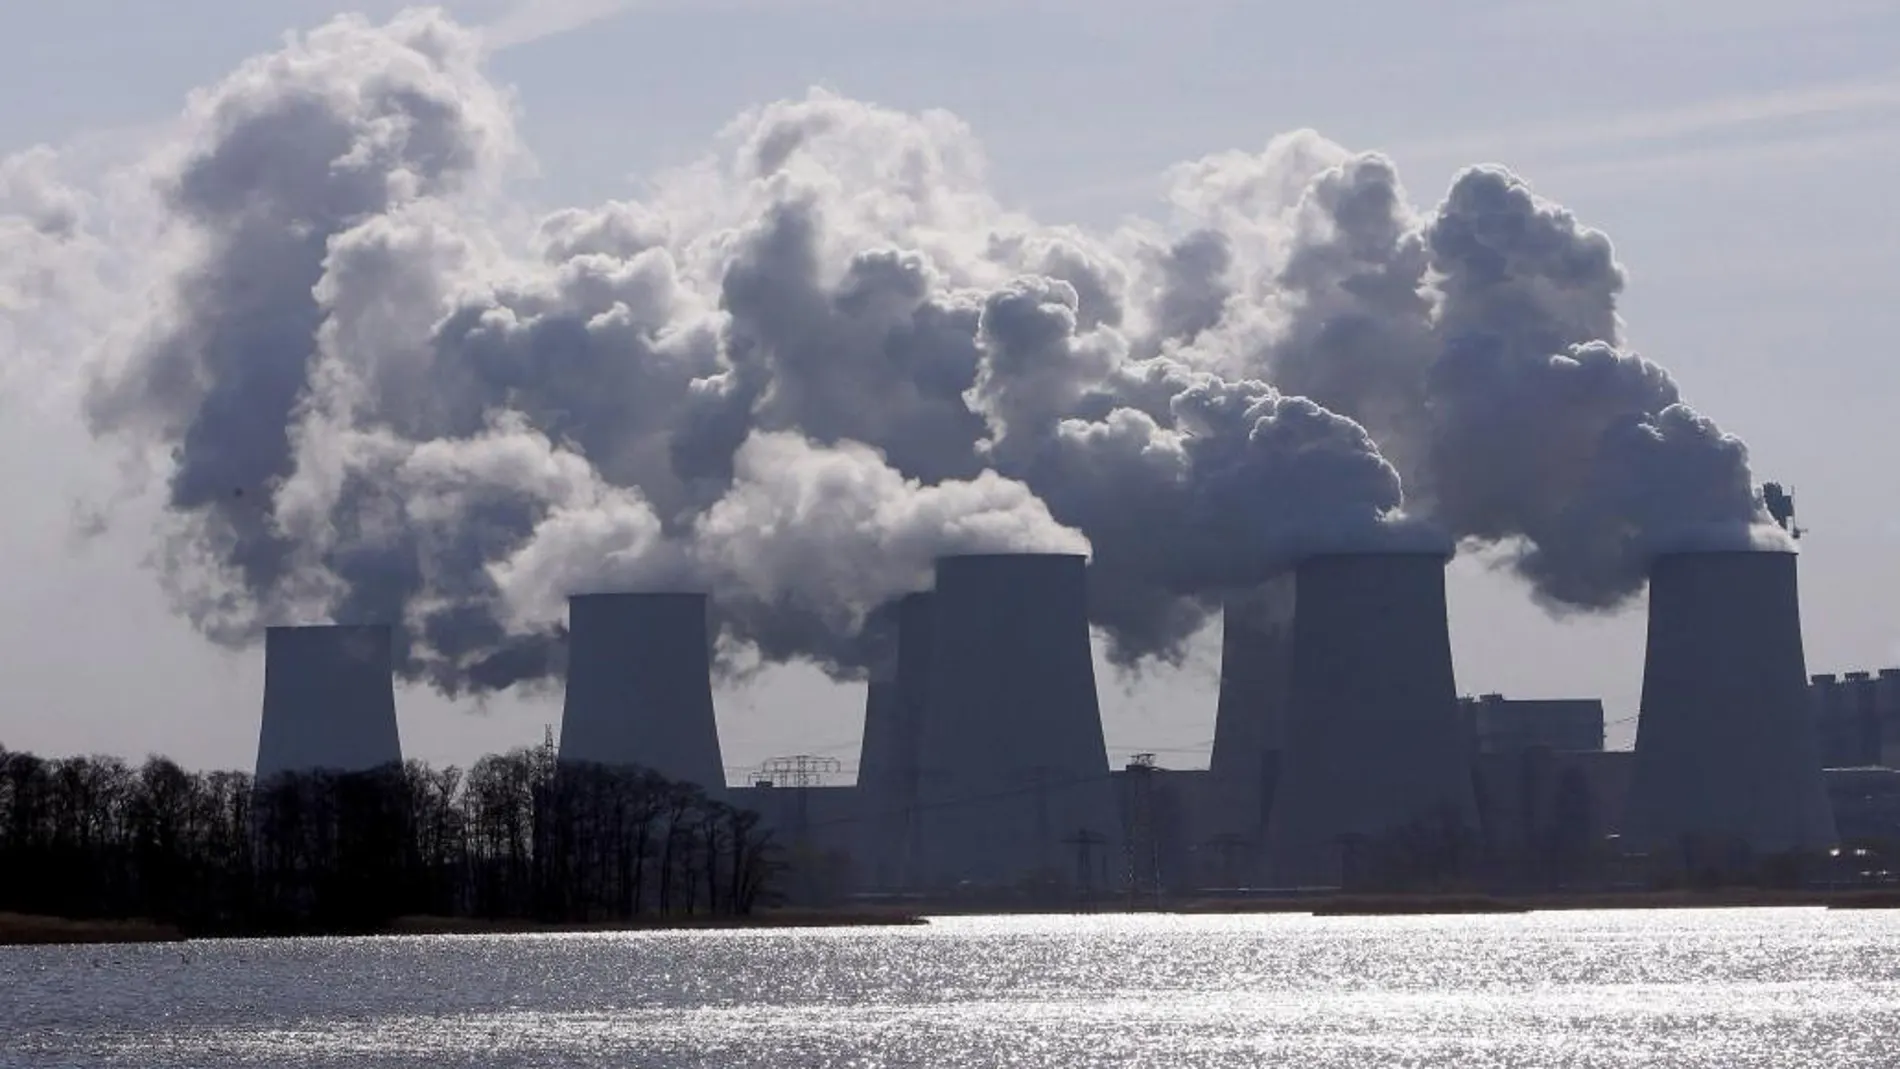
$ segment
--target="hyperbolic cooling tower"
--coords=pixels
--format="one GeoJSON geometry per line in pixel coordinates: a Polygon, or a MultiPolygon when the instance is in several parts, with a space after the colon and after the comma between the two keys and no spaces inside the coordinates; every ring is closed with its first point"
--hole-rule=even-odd
{"type": "Polygon", "coordinates": [[[876,674],[868,685],[864,733],[861,745],[857,794],[860,819],[860,864],[867,887],[892,890],[908,886],[918,774],[918,733],[927,692],[927,673],[930,654],[932,596],[926,592],[907,595],[899,604],[896,662],[882,679],[876,674]]]}
{"type": "Polygon", "coordinates": [[[1288,707],[1279,780],[1268,823],[1268,858],[1272,879],[1284,885],[1336,884],[1353,839],[1372,849],[1394,833],[1464,834],[1477,828],[1468,748],[1461,732],[1446,613],[1444,553],[1319,554],[1297,566],[1288,707]]]}
{"type": "Polygon", "coordinates": [[[1763,853],[1830,845],[1836,828],[1822,778],[1819,748],[1807,709],[1805,664],[1800,626],[1795,553],[1735,551],[1669,554],[1657,558],[1651,570],[1646,658],[1625,836],[1634,847],[1669,851],[1697,840],[1718,848],[1737,843],[1763,853]]]}
{"type": "Polygon", "coordinates": [[[1078,555],[997,554],[943,557],[936,564],[934,627],[927,699],[919,734],[919,773],[915,879],[927,887],[965,882],[996,887],[1038,877],[1068,883],[1078,880],[1078,851],[1116,849],[1120,836],[1119,812],[1111,782],[1095,684],[1086,603],[1086,561],[1078,555]]]}
{"type": "Polygon", "coordinates": [[[572,596],[569,600],[568,670],[559,759],[610,765],[638,765],[677,781],[696,784],[711,792],[724,791],[725,781],[711,690],[710,651],[706,595],[695,593],[603,593],[572,596]]]}
{"type": "Polygon", "coordinates": [[[1238,835],[1257,855],[1264,847],[1266,823],[1278,775],[1289,691],[1295,592],[1294,576],[1288,572],[1257,588],[1227,597],[1224,604],[1221,668],[1214,741],[1208,769],[1218,797],[1218,810],[1210,829],[1218,835],[1238,835]]]}
{"type": "Polygon", "coordinates": [[[402,762],[393,688],[393,638],[391,628],[383,625],[272,627],[266,631],[266,667],[262,719],[255,775],[260,784],[281,773],[314,771],[359,772],[402,762]]]}

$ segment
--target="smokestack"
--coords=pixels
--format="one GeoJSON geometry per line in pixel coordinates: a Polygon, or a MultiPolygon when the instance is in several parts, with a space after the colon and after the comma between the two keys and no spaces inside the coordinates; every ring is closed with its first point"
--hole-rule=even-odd
{"type": "Polygon", "coordinates": [[[933,599],[929,593],[913,593],[899,602],[897,651],[894,669],[887,678],[873,678],[867,689],[866,719],[859,766],[858,801],[862,839],[860,849],[865,865],[867,886],[886,890],[908,887],[917,797],[919,728],[927,695],[927,677],[932,636],[931,617],[933,599]]]}
{"type": "Polygon", "coordinates": [[[1415,826],[1463,834],[1477,827],[1468,748],[1461,729],[1447,624],[1443,552],[1382,552],[1320,555],[1303,560],[1296,569],[1289,698],[1281,776],[1268,823],[1268,850],[1273,879],[1286,885],[1339,883],[1349,843],[1357,837],[1372,845],[1382,836],[1415,826]]]}
{"type": "Polygon", "coordinates": [[[713,794],[724,790],[725,781],[711,690],[710,649],[706,595],[696,593],[600,593],[569,597],[569,661],[559,754],[561,760],[644,767],[674,780],[696,784],[713,794]]]}
{"type": "Polygon", "coordinates": [[[390,627],[382,625],[268,627],[266,635],[266,669],[262,717],[255,775],[260,784],[284,772],[359,772],[402,762],[393,689],[393,635],[390,627]]]}
{"type": "Polygon", "coordinates": [[[1091,839],[1105,845],[1119,839],[1120,821],[1112,788],[1093,672],[1087,609],[1085,559],[1064,553],[948,556],[937,560],[929,680],[919,733],[917,881],[926,886],[970,883],[1007,886],[1035,876],[1065,883],[1077,877],[1076,840],[1091,839]]]}
{"type": "Polygon", "coordinates": [[[1260,587],[1230,596],[1224,603],[1221,671],[1213,747],[1208,768],[1220,799],[1217,833],[1240,835],[1258,852],[1264,847],[1267,820],[1275,789],[1283,744],[1291,669],[1292,632],[1295,604],[1295,579],[1287,572],[1260,587]]]}
{"type": "Polygon", "coordinates": [[[1763,853],[1827,846],[1835,840],[1834,820],[1824,786],[1817,738],[1807,708],[1805,664],[1800,626],[1795,553],[1727,550],[1658,556],[1651,569],[1647,649],[1625,838],[1639,849],[1674,850],[1697,838],[1721,848],[1738,842],[1763,853]]]}

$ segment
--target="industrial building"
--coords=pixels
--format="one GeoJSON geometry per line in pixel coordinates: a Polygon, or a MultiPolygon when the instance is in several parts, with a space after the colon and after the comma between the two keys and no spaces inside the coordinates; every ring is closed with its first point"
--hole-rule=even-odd
{"type": "MultiPolygon", "coordinates": [[[[1220,685],[1207,770],[1160,768],[1149,754],[1110,769],[1092,664],[1085,558],[1064,554],[973,554],[939,559],[933,586],[894,605],[895,641],[867,680],[856,785],[827,783],[836,759],[785,758],[743,787],[727,787],[714,711],[708,596],[683,592],[579,594],[571,598],[560,761],[643,766],[760,813],[788,862],[786,885],[802,901],[860,894],[1139,904],[1171,895],[1240,896],[1393,881],[1389,858],[1432,854],[1463,878],[1501,889],[1582,886],[1602,876],[1609,855],[1676,856],[1695,844],[1754,857],[1900,833],[1900,669],[1807,677],[1799,626],[1794,554],[1767,552],[1680,553],[1654,561],[1637,750],[1606,753],[1601,700],[1459,697],[1452,668],[1442,552],[1322,553],[1224,601],[1220,685]]],[[[389,627],[270,628],[258,777],[305,769],[364,770],[399,762],[389,627]]]]}
{"type": "Polygon", "coordinates": [[[1807,693],[1825,768],[1841,768],[1900,765],[1900,669],[1886,668],[1876,673],[1854,670],[1841,675],[1821,674],[1811,676],[1807,693]]]}
{"type": "Polygon", "coordinates": [[[712,793],[722,793],[726,786],[711,689],[711,639],[705,594],[669,592],[665,593],[601,593],[577,595],[569,599],[568,671],[559,748],[559,760],[607,765],[638,765],[677,781],[695,784],[712,793]]]}
{"type": "Polygon", "coordinates": [[[1733,551],[1668,554],[1656,558],[1651,573],[1646,657],[1625,840],[1638,849],[1661,855],[1700,849],[1757,855],[1826,847],[1835,841],[1835,825],[1822,777],[1822,762],[1809,705],[1797,590],[1796,553],[1733,551]]]}
{"type": "Polygon", "coordinates": [[[1316,555],[1300,562],[1296,569],[1289,692],[1280,772],[1268,821],[1268,877],[1281,885],[1338,885],[1354,851],[1412,835],[1456,839],[1476,835],[1477,823],[1469,750],[1461,726],[1451,657],[1445,597],[1445,553],[1393,552],[1316,555]]]}
{"type": "Polygon", "coordinates": [[[864,886],[884,891],[908,889],[915,836],[919,757],[919,730],[927,700],[931,651],[933,597],[927,591],[904,596],[897,609],[897,640],[894,661],[868,683],[865,719],[858,770],[859,822],[857,841],[859,866],[864,886]]]}
{"type": "Polygon", "coordinates": [[[394,699],[392,628],[382,625],[273,626],[266,630],[264,694],[255,775],[261,785],[286,772],[360,772],[403,762],[394,699]]]}
{"type": "Polygon", "coordinates": [[[906,740],[898,685],[895,679],[872,679],[867,684],[857,782],[855,790],[859,815],[854,853],[859,869],[859,879],[865,887],[886,890],[900,889],[904,885],[905,829],[910,809],[907,771],[914,770],[912,740],[906,740]]]}
{"type": "Polygon", "coordinates": [[[1079,839],[1118,844],[1122,829],[1109,772],[1094,675],[1083,556],[1063,554],[984,554],[944,557],[936,563],[927,690],[918,731],[918,777],[912,884],[926,888],[1085,884],[1087,877],[1065,862],[1064,842],[1079,839]]]}
{"type": "Polygon", "coordinates": [[[1214,736],[1208,770],[1212,797],[1202,826],[1210,840],[1223,842],[1230,859],[1222,866],[1232,879],[1251,883],[1262,879],[1268,818],[1279,777],[1290,689],[1295,589],[1294,574],[1284,573],[1257,588],[1229,595],[1223,603],[1221,664],[1214,736]]]}
{"type": "Polygon", "coordinates": [[[1473,754],[1505,754],[1540,748],[1561,752],[1590,752],[1604,749],[1605,715],[1600,699],[1510,699],[1495,693],[1460,699],[1461,717],[1473,754]]]}
{"type": "Polygon", "coordinates": [[[1826,769],[1824,777],[1842,843],[1879,842],[1900,844],[1900,771],[1890,767],[1843,767],[1826,769]]]}
{"type": "Polygon", "coordinates": [[[1477,755],[1474,764],[1474,779],[1482,838],[1482,860],[1476,869],[1485,887],[1530,890],[1585,884],[1620,841],[1634,755],[1630,751],[1556,750],[1541,745],[1515,749],[1499,749],[1477,755]]]}

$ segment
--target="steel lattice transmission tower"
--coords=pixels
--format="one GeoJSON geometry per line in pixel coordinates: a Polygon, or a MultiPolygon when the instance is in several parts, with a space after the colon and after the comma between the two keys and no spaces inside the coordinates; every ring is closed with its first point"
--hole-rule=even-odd
{"type": "Polygon", "coordinates": [[[1125,843],[1129,904],[1131,911],[1145,902],[1158,909],[1160,896],[1159,857],[1153,814],[1153,793],[1156,757],[1153,753],[1133,754],[1126,768],[1131,779],[1129,832],[1125,843]]]}
{"type": "Polygon", "coordinates": [[[842,763],[834,757],[811,755],[793,755],[769,759],[760,766],[755,779],[776,786],[792,788],[795,792],[791,836],[794,842],[802,842],[806,837],[809,826],[809,788],[822,785],[825,776],[841,772],[842,763]]]}
{"type": "MultiPolygon", "coordinates": [[[[1075,849],[1076,875],[1079,903],[1086,908],[1093,905],[1095,867],[1093,861],[1096,849],[1106,847],[1109,841],[1107,837],[1085,828],[1079,828],[1075,833],[1063,839],[1062,843],[1075,849]]],[[[1103,868],[1106,875],[1106,863],[1103,868]]]]}
{"type": "Polygon", "coordinates": [[[804,788],[823,785],[825,776],[838,773],[842,768],[841,762],[833,757],[810,755],[794,755],[771,758],[759,767],[757,778],[768,781],[777,786],[804,788]]]}

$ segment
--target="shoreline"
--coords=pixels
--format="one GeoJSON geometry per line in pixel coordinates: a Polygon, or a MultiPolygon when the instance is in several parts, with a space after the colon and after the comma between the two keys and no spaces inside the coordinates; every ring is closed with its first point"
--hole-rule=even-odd
{"type": "Polygon", "coordinates": [[[251,938],[395,937],[586,934],[720,930],[921,926],[934,916],[1148,913],[1206,916],[1281,914],[1338,917],[1493,915],[1592,910],[1673,910],[1812,907],[1843,910],[1900,909],[1900,889],[1785,890],[1735,889],[1556,893],[1512,895],[1460,894],[1332,894],[1250,899],[1203,899],[1167,903],[1156,909],[958,908],[958,903],[915,903],[915,911],[833,908],[771,910],[748,916],[712,916],[581,923],[551,923],[520,919],[404,916],[374,931],[281,933],[265,932],[189,933],[174,926],[136,919],[76,920],[56,917],[0,913],[0,947],[171,943],[251,938]]]}
{"type": "Polygon", "coordinates": [[[1300,913],[1318,916],[1377,916],[1509,914],[1595,910],[1662,910],[1811,907],[1834,909],[1900,909],[1900,889],[1791,889],[1733,888],[1708,890],[1687,889],[1627,891],[1538,892],[1516,894],[1456,893],[1434,894],[1340,894],[1261,899],[1231,899],[1191,901],[1169,911],[1192,914],[1300,913]]]}
{"type": "Polygon", "coordinates": [[[808,928],[914,926],[928,923],[923,916],[910,913],[816,909],[812,910],[771,910],[747,916],[680,917],[576,923],[552,923],[516,918],[499,919],[425,916],[403,916],[371,931],[264,931],[190,932],[174,926],[136,919],[108,920],[76,920],[47,916],[0,913],[0,947],[17,946],[130,944],[204,942],[237,939],[362,937],[367,938],[444,936],[589,934],[710,930],[760,930],[808,928]]]}

